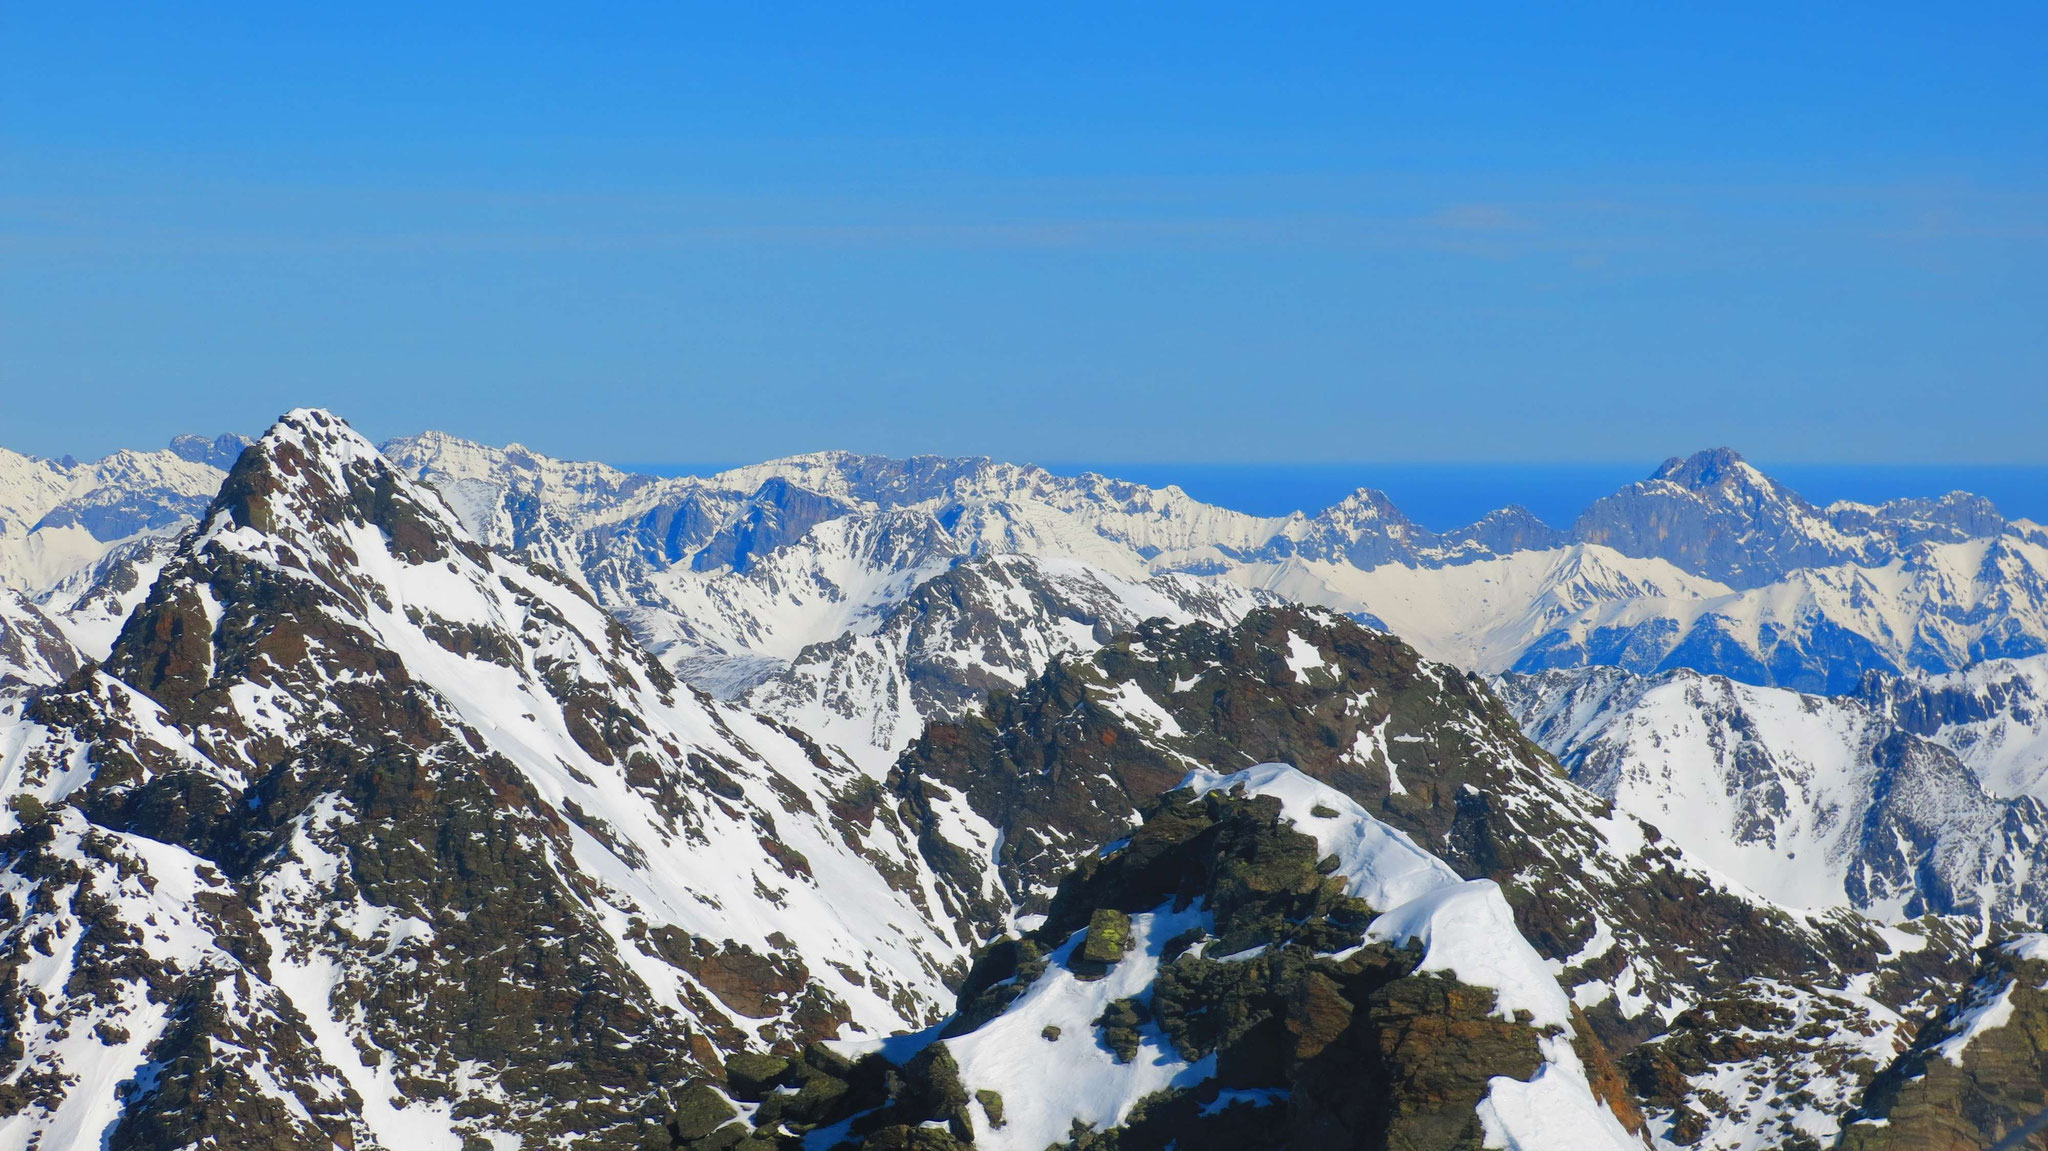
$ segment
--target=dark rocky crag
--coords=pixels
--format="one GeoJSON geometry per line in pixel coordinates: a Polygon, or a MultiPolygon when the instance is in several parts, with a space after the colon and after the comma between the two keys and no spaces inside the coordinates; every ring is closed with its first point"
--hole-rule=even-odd
{"type": "MultiPolygon", "coordinates": [[[[729,1089],[735,1098],[762,1100],[753,1137],[772,1132],[837,1147],[959,1149],[1004,1120],[1004,1101],[993,1091],[970,1093],[944,1040],[974,1034],[1057,968],[1084,982],[1128,961],[1131,917],[1144,912],[1204,910],[1203,923],[1163,943],[1157,975],[1143,994],[1111,1003],[1085,1035],[1044,1034],[1046,1042],[1093,1042],[1129,1063],[1147,1041],[1190,1063],[1213,1059],[1215,1074],[1191,1086],[1163,1089],[1138,1102],[1125,1122],[1106,1131],[1077,1126],[1062,1146],[1082,1151],[1163,1151],[1167,1148],[1383,1148],[1407,1151],[1479,1149],[1483,1133],[1476,1110],[1495,1075],[1527,1080],[1544,1065],[1537,1027],[1497,1013],[1494,991],[1416,970],[1422,949],[1365,940],[1376,909],[1348,895],[1312,839],[1284,822],[1276,798],[1177,792],[1149,802],[1141,825],[1108,856],[1088,855],[1059,885],[1042,926],[984,949],[960,994],[959,1012],[911,1055],[846,1061],[819,1050],[802,1059],[729,1064],[729,1089]]],[[[1642,1125],[1604,1049],[1580,1020],[1570,1040],[1623,1122],[1642,1125]]],[[[721,1147],[744,1128],[736,1123],[686,1147],[721,1147]]]]}

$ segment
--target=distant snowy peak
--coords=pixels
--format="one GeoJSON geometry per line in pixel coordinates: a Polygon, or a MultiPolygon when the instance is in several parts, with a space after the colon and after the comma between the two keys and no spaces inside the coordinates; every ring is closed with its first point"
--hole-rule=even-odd
{"type": "Polygon", "coordinates": [[[1749,464],[1730,448],[1719,448],[1667,461],[1653,476],[1594,503],[1576,522],[1571,536],[1578,541],[1609,546],[1626,555],[1665,558],[1685,569],[1744,589],[1773,583],[1798,570],[1847,564],[1882,566],[1926,543],[1952,543],[2000,536],[2009,526],[1988,500],[1957,491],[1939,498],[1903,499],[1878,506],[1841,502],[1822,510],[1749,464]]]}
{"type": "MultiPolygon", "coordinates": [[[[1606,546],[1626,556],[1665,559],[1682,569],[1740,589],[1768,584],[1798,570],[1844,564],[1883,565],[1925,544],[1996,538],[2011,526],[1986,500],[1963,493],[1870,506],[1845,502],[1819,509],[1724,447],[1668,461],[1649,478],[1595,503],[1567,533],[1544,524],[1524,508],[1506,507],[1456,531],[1434,532],[1410,520],[1380,491],[1363,488],[1328,508],[1281,517],[1254,517],[1192,499],[1177,487],[1152,488],[1092,474],[1071,477],[983,458],[921,456],[902,460],[837,451],[794,456],[698,478],[655,479],[597,465],[553,461],[519,448],[493,449],[432,433],[386,444],[387,452],[416,476],[446,488],[489,492],[491,504],[536,504],[587,528],[599,521],[626,521],[669,507],[671,518],[712,491],[725,494],[713,516],[735,516],[734,497],[785,513],[803,499],[818,506],[792,518],[803,521],[914,508],[930,511],[949,523],[977,508],[1041,509],[1036,515],[1067,521],[1126,550],[1152,570],[1211,571],[1234,564],[1301,558],[1369,569],[1386,564],[1434,567],[1580,543],[1606,546]]],[[[786,530],[749,549],[755,555],[801,538],[801,530],[786,530]]],[[[699,570],[719,561],[692,556],[699,570]]]]}
{"type": "Polygon", "coordinates": [[[699,477],[657,478],[429,433],[384,445],[407,474],[439,490],[477,539],[579,577],[669,665],[722,694],[745,691],[810,646],[866,626],[913,588],[965,557],[1012,554],[1085,563],[1112,579],[1139,582],[1165,574],[1196,576],[1333,608],[1393,628],[1432,656],[1486,672],[1612,663],[1645,673],[1690,666],[1754,682],[1838,693],[1853,690],[1865,670],[1950,669],[1984,659],[2048,652],[2048,530],[2004,521],[1984,500],[1962,495],[1818,509],[1724,448],[1668,462],[1654,476],[1596,504],[1566,533],[1515,507],[1499,510],[1464,528],[1438,534],[1406,518],[1385,494],[1366,488],[1317,513],[1256,517],[1194,500],[1183,491],[976,458],[809,453],[699,477]]]}
{"type": "Polygon", "coordinates": [[[169,447],[171,453],[187,461],[225,470],[230,469],[243,450],[255,442],[250,437],[234,433],[225,433],[210,439],[203,436],[188,434],[173,437],[169,447]]]}

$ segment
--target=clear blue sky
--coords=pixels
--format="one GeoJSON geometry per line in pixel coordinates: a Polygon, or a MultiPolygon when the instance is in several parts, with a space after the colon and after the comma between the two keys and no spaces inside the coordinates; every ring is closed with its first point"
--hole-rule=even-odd
{"type": "Polygon", "coordinates": [[[575,457],[732,461],[829,446],[1049,460],[1655,460],[1721,442],[1764,460],[2048,462],[2048,18],[2042,5],[1895,4],[1247,5],[720,5],[99,5],[0,0],[0,444],[45,455],[157,444],[177,430],[258,429],[285,406],[327,404],[378,437],[431,427],[575,457]]]}

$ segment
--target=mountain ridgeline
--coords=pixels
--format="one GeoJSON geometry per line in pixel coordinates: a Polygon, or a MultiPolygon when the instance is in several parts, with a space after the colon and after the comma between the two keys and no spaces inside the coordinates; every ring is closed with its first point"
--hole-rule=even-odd
{"type": "Polygon", "coordinates": [[[1456,533],[1428,533],[1369,491],[1314,516],[1254,518],[1142,486],[975,460],[805,456],[703,478],[657,479],[429,434],[376,448],[328,412],[296,410],[257,440],[193,438],[91,464],[0,458],[0,1071],[0,1148],[697,1149],[1693,1148],[1991,1147],[2042,1108],[2043,872],[2048,535],[1971,497],[1815,508],[1724,451],[1672,461],[1557,531],[1512,508],[1456,533]]]}

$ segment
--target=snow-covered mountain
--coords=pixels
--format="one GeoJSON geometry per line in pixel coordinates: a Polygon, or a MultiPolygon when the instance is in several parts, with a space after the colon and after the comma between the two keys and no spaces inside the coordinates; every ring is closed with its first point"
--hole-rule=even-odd
{"type": "Polygon", "coordinates": [[[1857,1115],[1908,1121],[1870,1085],[1912,1081],[1905,1061],[2012,988],[1970,953],[2041,907],[2040,701],[2048,658],[1913,675],[1864,674],[1833,699],[1677,673],[1568,668],[1501,682],[1514,712],[1473,669],[1593,659],[1603,628],[1639,627],[1617,663],[1794,651],[1781,668],[1833,665],[1811,619],[1856,624],[1856,671],[2024,649],[2038,532],[1965,500],[1814,510],[1724,453],[1672,463],[1563,534],[1510,510],[1457,533],[1428,533],[1369,491],[1317,515],[1254,518],[1136,485],[977,460],[810,455],[702,478],[660,479],[427,435],[375,449],[330,414],[295,411],[258,442],[182,440],[156,464],[205,469],[234,456],[196,508],[131,496],[118,474],[16,515],[37,532],[101,523],[90,557],[0,601],[0,1011],[0,1151],[216,1146],[661,1149],[1292,1146],[1817,1147],[1857,1115]],[[1425,651],[1346,616],[1280,602],[1318,599],[1389,624],[1425,651]],[[1844,578],[1840,601],[1788,592],[1844,578]],[[1733,640],[1689,641],[1710,616],[1733,640]]]}
{"type": "MultiPolygon", "coordinates": [[[[1892,717],[1957,680],[1964,699],[1974,674],[1901,681],[1874,679],[1870,691],[1889,707],[1749,685],[1684,669],[1647,678],[1616,668],[1588,668],[1503,678],[1498,685],[1527,732],[1560,759],[1577,782],[1639,817],[1655,823],[1699,861],[1782,905],[1807,908],[1849,906],[1886,921],[1934,912],[1967,915],[1987,923],[2048,918],[2048,806],[2034,795],[2001,796],[1986,788],[1968,762],[1938,739],[1944,732],[1992,763],[2008,764],[2019,719],[1992,717],[1989,736],[1965,724],[1917,735],[1892,717]]],[[[2029,685],[2044,669],[2031,660],[1978,682],[2029,685]]]]}
{"type": "MultiPolygon", "coordinates": [[[[1184,575],[1328,607],[1392,628],[1430,655],[1485,673],[1608,664],[1647,674],[1684,666],[1755,683],[1837,694],[1853,691],[1864,671],[1942,671],[2048,651],[2048,528],[2002,518],[1988,502],[1969,495],[1815,507],[1723,448],[1669,461],[1650,478],[1595,503],[1566,531],[1510,507],[1454,532],[1434,533],[1409,520],[1381,493],[1365,489],[1321,512],[1260,518],[1201,503],[1181,492],[980,459],[890,459],[828,451],[703,477],[658,478],[430,433],[384,444],[386,456],[441,492],[476,539],[578,577],[674,670],[722,696],[738,697],[792,664],[807,647],[865,631],[920,584],[966,558],[1003,554],[1083,562],[1103,578],[1139,583],[1163,575],[1184,575]]],[[[105,646],[118,613],[118,585],[146,586],[152,535],[174,535],[206,501],[238,439],[182,437],[171,452],[122,453],[90,466],[0,456],[0,579],[36,594],[88,652],[105,646]]]]}
{"type": "Polygon", "coordinates": [[[961,557],[1008,553],[1080,561],[1125,581],[1176,573],[1255,589],[1384,623],[1431,655],[1483,672],[1610,664],[1645,673],[1686,666],[1751,682],[1835,693],[1852,690],[1864,671],[1953,670],[1981,660],[2048,652],[2048,529],[2006,519],[1971,495],[1816,508],[1724,449],[1666,463],[1653,477],[1594,504],[1568,533],[1551,529],[1519,509],[1504,509],[1459,532],[1433,533],[1408,520],[1381,493],[1365,490],[1317,514],[1258,518],[1199,503],[1181,492],[978,460],[925,457],[900,461],[838,453],[794,457],[703,478],[657,479],[434,435],[386,445],[414,475],[447,490],[475,532],[581,576],[668,662],[713,688],[739,692],[813,644],[834,640],[961,557]]]}
{"type": "MultiPolygon", "coordinates": [[[[793,732],[680,686],[572,581],[481,547],[432,491],[414,484],[333,416],[295,411],[246,453],[127,622],[101,670],[35,695],[1,738],[0,1009],[14,1041],[0,1057],[0,1147],[181,1146],[257,1129],[288,1145],[459,1149],[467,1141],[638,1148],[666,1111],[666,1093],[728,1052],[837,1034],[882,1034],[935,1020],[974,940],[937,906],[913,836],[862,772],[793,732]]],[[[8,663],[62,673],[63,650],[45,633],[27,660],[6,643],[8,663]]],[[[9,611],[9,635],[34,635],[34,616],[9,611]]]]}

